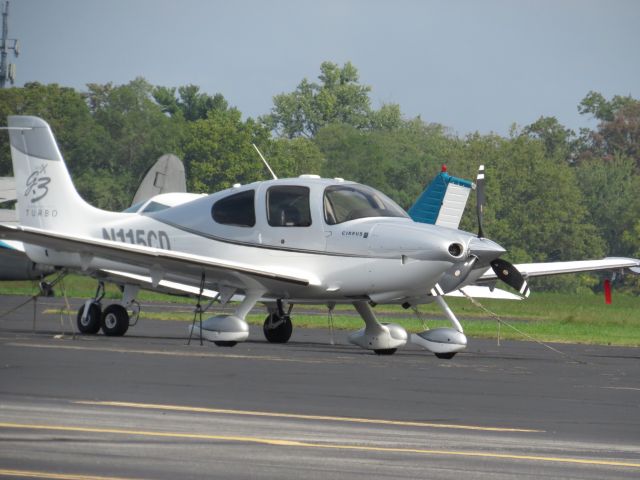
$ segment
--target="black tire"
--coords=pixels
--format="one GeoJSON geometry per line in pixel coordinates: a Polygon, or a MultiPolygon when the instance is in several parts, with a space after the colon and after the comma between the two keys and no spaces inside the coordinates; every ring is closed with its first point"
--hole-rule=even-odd
{"type": "Polygon", "coordinates": [[[263,325],[263,332],[268,342],[273,343],[287,343],[291,336],[293,328],[291,320],[288,315],[281,317],[276,313],[272,313],[267,316],[263,325]],[[275,327],[272,325],[276,324],[275,327]]]}
{"type": "Polygon", "coordinates": [[[45,297],[54,297],[55,293],[52,286],[48,283],[44,281],[39,282],[39,287],[41,295],[45,297]]]}
{"type": "Polygon", "coordinates": [[[231,347],[235,346],[238,342],[234,341],[214,341],[213,343],[218,346],[223,347],[231,347]]]}
{"type": "Polygon", "coordinates": [[[108,336],[123,336],[129,328],[129,315],[127,311],[123,306],[116,304],[112,304],[105,308],[102,314],[101,321],[101,328],[104,334],[108,336]]]}
{"type": "Polygon", "coordinates": [[[374,352],[378,355],[390,355],[394,354],[397,350],[397,348],[391,348],[387,349],[375,349],[374,352]]]}
{"type": "Polygon", "coordinates": [[[455,356],[457,352],[451,352],[449,353],[435,353],[435,356],[440,359],[447,359],[447,360],[451,359],[455,356]]]}
{"type": "Polygon", "coordinates": [[[87,334],[97,334],[101,327],[101,308],[99,303],[94,302],[89,305],[89,309],[84,320],[82,318],[85,307],[85,303],[79,308],[77,316],[77,326],[80,333],[87,334]]]}

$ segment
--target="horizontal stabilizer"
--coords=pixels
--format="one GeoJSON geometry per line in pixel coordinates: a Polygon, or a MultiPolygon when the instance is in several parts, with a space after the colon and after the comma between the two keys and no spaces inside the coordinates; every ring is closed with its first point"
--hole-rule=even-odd
{"type": "Polygon", "coordinates": [[[432,181],[414,204],[407,212],[414,221],[457,229],[463,214],[470,191],[473,186],[471,181],[454,177],[442,171],[432,181]]]}
{"type": "Polygon", "coordinates": [[[468,285],[458,290],[455,290],[447,293],[446,296],[451,297],[464,297],[466,296],[476,298],[510,300],[523,300],[523,297],[498,288],[492,288],[485,286],[468,285]]]}
{"type": "Polygon", "coordinates": [[[0,177],[0,203],[15,201],[17,200],[16,192],[15,179],[12,177],[0,177]]]}

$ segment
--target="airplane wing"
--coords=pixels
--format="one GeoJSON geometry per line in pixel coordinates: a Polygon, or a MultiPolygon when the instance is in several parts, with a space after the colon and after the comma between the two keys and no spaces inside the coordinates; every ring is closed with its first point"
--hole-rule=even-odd
{"type": "Polygon", "coordinates": [[[476,298],[494,299],[507,300],[522,300],[525,298],[520,296],[498,288],[491,288],[487,286],[472,285],[468,285],[456,290],[444,294],[448,297],[467,297],[465,296],[476,298]]]}
{"type": "MultiPolygon", "coordinates": [[[[608,271],[628,269],[635,273],[640,273],[640,260],[636,259],[620,257],[609,257],[599,260],[591,260],[541,263],[515,264],[515,266],[518,270],[525,278],[573,273],[603,271],[608,271]]],[[[488,282],[497,280],[497,276],[493,270],[489,268],[479,277],[478,282],[488,282]]]]}
{"type": "MultiPolygon", "coordinates": [[[[154,287],[154,280],[149,276],[136,274],[114,270],[106,269],[101,269],[95,273],[95,277],[99,280],[119,284],[130,284],[137,285],[144,289],[166,294],[180,296],[195,296],[200,295],[200,291],[199,286],[166,280],[160,280],[154,287]]],[[[211,299],[219,297],[219,292],[214,290],[204,288],[201,294],[202,297],[211,299]]],[[[238,300],[237,296],[234,296],[233,300],[238,300]]]]}
{"type": "MultiPolygon", "coordinates": [[[[224,277],[227,282],[240,276],[245,280],[253,280],[263,285],[265,280],[304,286],[321,283],[313,275],[280,268],[262,269],[239,262],[232,262],[199,255],[123,243],[89,237],[79,236],[44,230],[32,227],[0,225],[0,238],[8,238],[62,252],[78,253],[83,263],[89,264],[94,257],[139,266],[148,269],[155,285],[159,283],[166,274],[174,274],[193,279],[193,283],[198,285],[202,274],[213,281],[224,277]]],[[[247,286],[242,280],[236,280],[239,288],[247,286]]]]}

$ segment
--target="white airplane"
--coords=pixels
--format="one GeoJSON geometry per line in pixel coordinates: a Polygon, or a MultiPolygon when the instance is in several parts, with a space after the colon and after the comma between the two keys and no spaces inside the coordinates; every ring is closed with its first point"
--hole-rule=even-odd
{"type": "Polygon", "coordinates": [[[442,358],[450,358],[468,345],[460,323],[442,297],[478,284],[493,284],[500,278],[526,296],[529,290],[523,277],[585,271],[630,269],[640,274],[640,260],[623,258],[514,266],[499,258],[506,250],[482,235],[483,174],[478,175],[479,236],[452,228],[413,221],[397,204],[375,189],[349,181],[304,175],[299,178],[263,181],[231,188],[172,206],[166,205],[139,213],[101,211],[84,202],[75,190],[48,123],[37,117],[10,116],[8,125],[17,191],[20,226],[0,226],[0,238],[24,241],[26,253],[34,262],[78,270],[93,276],[110,275],[119,277],[124,286],[122,301],[102,307],[98,293],[79,310],[78,325],[81,332],[123,336],[129,326],[129,310],[140,287],[214,295],[224,304],[233,297],[242,299],[232,315],[215,315],[190,330],[221,346],[232,346],[247,339],[250,331],[245,316],[260,301],[270,310],[263,328],[269,342],[287,342],[292,332],[291,307],[298,303],[325,304],[331,307],[338,303],[352,304],[364,320],[365,327],[349,336],[351,343],[380,354],[391,354],[411,340],[405,329],[400,325],[379,323],[371,306],[378,304],[416,305],[436,301],[442,308],[453,327],[432,329],[410,337],[413,341],[442,358]]]}

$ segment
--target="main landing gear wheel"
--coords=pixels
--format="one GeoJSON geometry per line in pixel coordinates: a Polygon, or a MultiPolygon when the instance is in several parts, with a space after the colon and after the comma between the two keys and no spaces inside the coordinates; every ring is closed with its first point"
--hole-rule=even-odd
{"type": "Polygon", "coordinates": [[[449,353],[435,353],[435,356],[440,359],[451,359],[455,356],[457,352],[451,352],[449,353]]]}
{"type": "Polygon", "coordinates": [[[387,349],[375,349],[374,352],[378,355],[390,355],[394,354],[397,350],[397,348],[391,348],[387,349]]]}
{"type": "Polygon", "coordinates": [[[277,313],[272,313],[267,316],[263,325],[263,331],[266,339],[271,343],[287,343],[291,336],[293,328],[290,317],[286,315],[281,316],[277,313]]]}
{"type": "Polygon", "coordinates": [[[123,336],[129,328],[129,315],[126,309],[122,306],[118,304],[112,304],[105,308],[102,314],[101,328],[104,334],[108,336],[123,336]]]}
{"type": "Polygon", "coordinates": [[[96,302],[92,302],[89,306],[87,314],[83,317],[86,304],[84,304],[79,308],[77,316],[77,326],[79,331],[84,334],[97,334],[101,327],[101,309],[100,304],[96,302]]]}
{"type": "Polygon", "coordinates": [[[231,347],[235,346],[238,342],[234,341],[214,341],[213,343],[218,346],[221,347],[231,347]]]}

